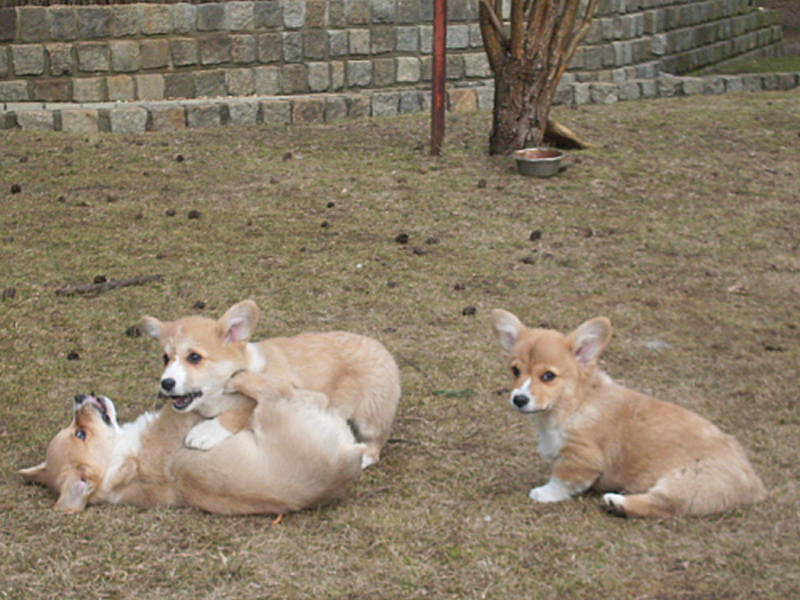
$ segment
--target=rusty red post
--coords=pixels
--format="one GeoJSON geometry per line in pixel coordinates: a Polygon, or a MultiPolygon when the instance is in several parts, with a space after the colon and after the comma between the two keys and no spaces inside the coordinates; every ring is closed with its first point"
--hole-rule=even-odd
{"type": "Polygon", "coordinates": [[[445,89],[446,71],[447,4],[447,0],[434,0],[434,7],[432,74],[431,155],[437,157],[440,153],[445,131],[445,125],[446,93],[445,89]]]}

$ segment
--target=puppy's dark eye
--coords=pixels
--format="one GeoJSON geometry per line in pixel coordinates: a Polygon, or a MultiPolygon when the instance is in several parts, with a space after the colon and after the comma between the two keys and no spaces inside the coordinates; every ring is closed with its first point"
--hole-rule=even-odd
{"type": "Polygon", "coordinates": [[[198,354],[194,352],[191,352],[187,357],[187,361],[191,364],[198,364],[202,359],[201,355],[198,354]]]}
{"type": "Polygon", "coordinates": [[[517,378],[519,377],[521,373],[519,368],[517,366],[513,366],[512,365],[511,370],[513,377],[517,378]]]}
{"type": "Polygon", "coordinates": [[[547,383],[547,382],[551,382],[556,379],[556,374],[551,371],[545,371],[540,377],[541,381],[547,383]]]}
{"type": "Polygon", "coordinates": [[[86,439],[86,434],[85,430],[81,429],[77,429],[74,436],[83,441],[87,440],[86,439]]]}
{"type": "Polygon", "coordinates": [[[165,366],[169,363],[169,356],[165,353],[162,358],[165,366]]]}

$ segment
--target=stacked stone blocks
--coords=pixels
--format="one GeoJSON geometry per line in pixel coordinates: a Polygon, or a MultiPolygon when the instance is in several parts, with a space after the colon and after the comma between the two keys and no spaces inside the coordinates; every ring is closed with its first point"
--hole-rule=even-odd
{"type": "MultiPolygon", "coordinates": [[[[433,32],[431,22],[434,0],[257,0],[201,4],[24,7],[0,10],[0,102],[71,102],[144,101],[235,96],[280,96],[394,91],[417,92],[431,87],[433,32]]],[[[588,36],[564,78],[567,83],[614,82],[655,77],[664,72],[681,74],[738,55],[779,53],[781,32],[771,11],[754,10],[749,0],[605,0],[588,36]]],[[[492,80],[477,21],[478,0],[449,0],[447,75],[451,88],[489,86],[492,80]]]]}

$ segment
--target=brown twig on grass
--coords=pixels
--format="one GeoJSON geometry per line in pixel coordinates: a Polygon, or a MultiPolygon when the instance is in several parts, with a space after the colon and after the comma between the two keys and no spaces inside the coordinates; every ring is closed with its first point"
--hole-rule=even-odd
{"type": "Polygon", "coordinates": [[[128,286],[145,284],[154,281],[161,280],[162,275],[156,274],[136,277],[127,279],[108,280],[103,282],[74,286],[67,286],[56,290],[56,295],[63,296],[70,296],[97,292],[97,293],[128,286]]]}

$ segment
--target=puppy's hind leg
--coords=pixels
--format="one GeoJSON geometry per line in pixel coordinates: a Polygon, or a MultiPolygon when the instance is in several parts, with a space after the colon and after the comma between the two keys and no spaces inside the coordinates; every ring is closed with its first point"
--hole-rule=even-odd
{"type": "Polygon", "coordinates": [[[607,493],[602,496],[603,507],[610,513],[622,517],[667,517],[676,515],[667,502],[656,494],[648,492],[644,494],[625,495],[616,493],[607,493]]]}

